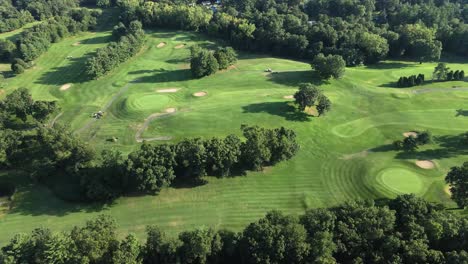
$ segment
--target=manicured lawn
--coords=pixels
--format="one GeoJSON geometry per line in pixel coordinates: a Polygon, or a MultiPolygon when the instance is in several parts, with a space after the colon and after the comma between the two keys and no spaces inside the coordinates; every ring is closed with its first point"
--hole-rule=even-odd
{"type": "MultiPolygon", "coordinates": [[[[226,178],[207,177],[208,183],[202,186],[187,186],[165,189],[157,196],[128,197],[119,199],[112,205],[75,205],[58,200],[46,187],[33,185],[19,175],[20,188],[15,198],[13,209],[5,215],[0,215],[0,244],[4,244],[13,234],[40,226],[63,230],[82,223],[87,219],[101,213],[109,214],[116,218],[122,232],[135,232],[142,238],[146,224],[157,224],[173,235],[182,230],[205,226],[238,230],[275,208],[296,215],[308,208],[332,206],[352,199],[393,197],[399,193],[413,192],[430,200],[454,206],[444,191],[443,177],[451,166],[458,165],[468,158],[468,152],[458,144],[458,134],[468,130],[468,119],[465,108],[468,97],[468,90],[452,89],[453,86],[468,87],[467,82],[430,83],[418,87],[401,89],[388,87],[401,76],[422,73],[429,79],[436,64],[389,61],[370,67],[348,68],[344,79],[320,83],[314,76],[307,63],[259,55],[241,53],[236,67],[196,81],[191,78],[188,61],[190,45],[216,46],[216,43],[194,33],[165,31],[149,32],[146,45],[140,54],[99,80],[90,81],[83,78],[85,55],[109,41],[110,31],[99,31],[95,33],[84,33],[53,45],[50,50],[36,61],[36,67],[17,77],[6,80],[2,96],[19,87],[28,87],[36,99],[59,100],[62,112],[56,121],[66,124],[97,150],[115,148],[127,153],[138,147],[135,136],[150,115],[164,112],[168,108],[176,108],[176,113],[149,122],[149,126],[142,131],[142,138],[171,137],[170,143],[186,137],[202,137],[225,136],[232,133],[240,135],[240,124],[254,124],[266,127],[284,126],[296,130],[301,147],[297,157],[260,172],[250,172],[245,176],[226,178]],[[290,100],[282,97],[294,93],[301,82],[318,83],[333,103],[331,112],[320,118],[308,117],[296,112],[290,100]],[[392,141],[403,138],[402,132],[429,129],[436,138],[435,143],[421,148],[413,154],[398,153],[389,147],[392,141]],[[413,163],[419,159],[435,160],[437,167],[429,170],[421,169],[413,163]],[[95,121],[89,115],[103,109],[105,118],[95,121]],[[156,90],[178,88],[176,93],[161,93],[156,90]],[[208,92],[205,97],[194,97],[194,92],[208,92]],[[268,74],[263,71],[269,67],[278,73],[268,74]],[[59,90],[65,84],[72,84],[66,91],[59,90]],[[167,42],[166,46],[157,49],[159,42],[167,42]],[[117,136],[118,141],[113,143],[106,140],[117,136]],[[184,48],[176,49],[179,44],[186,44],[184,48]]],[[[468,64],[450,63],[451,69],[463,69],[468,73],[468,64]]],[[[4,172],[2,177],[11,177],[11,173],[4,172]]]]}

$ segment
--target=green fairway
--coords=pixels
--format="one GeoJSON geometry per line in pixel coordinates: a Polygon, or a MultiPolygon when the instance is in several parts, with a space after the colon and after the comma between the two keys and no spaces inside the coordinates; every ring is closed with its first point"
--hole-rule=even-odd
{"type": "MultiPolygon", "coordinates": [[[[460,164],[468,158],[468,150],[458,148],[459,135],[468,130],[467,102],[468,90],[453,87],[468,88],[467,82],[426,83],[426,85],[403,89],[388,87],[401,76],[423,73],[429,79],[436,64],[392,61],[387,61],[373,66],[348,68],[343,79],[320,83],[313,75],[309,63],[239,52],[239,61],[234,67],[201,79],[192,79],[189,67],[190,45],[198,44],[207,47],[215,47],[222,44],[198,34],[178,31],[147,32],[147,43],[139,54],[99,80],[87,80],[82,76],[86,55],[109,42],[111,31],[84,32],[52,45],[49,51],[38,59],[34,68],[17,77],[6,79],[2,86],[1,97],[19,87],[28,87],[34,98],[40,100],[58,100],[61,110],[55,121],[66,124],[98,151],[115,147],[126,154],[140,146],[135,137],[140,131],[142,138],[157,138],[151,143],[174,142],[186,137],[223,137],[231,133],[239,135],[241,124],[257,125],[270,128],[284,126],[296,131],[301,148],[295,158],[259,172],[250,172],[245,176],[225,178],[206,177],[208,184],[198,186],[165,188],[158,196],[140,196],[119,198],[114,204],[104,206],[67,203],[58,199],[44,186],[34,185],[24,176],[3,172],[0,177],[13,177],[19,186],[12,209],[4,215],[0,214],[0,244],[4,244],[15,233],[43,226],[58,230],[64,230],[100,213],[109,214],[116,218],[122,231],[134,232],[142,238],[146,224],[157,224],[173,235],[180,231],[201,226],[223,227],[238,230],[262,216],[269,210],[278,209],[290,214],[297,214],[308,208],[332,206],[356,198],[370,199],[392,197],[401,193],[415,193],[429,200],[454,206],[446,192],[443,179],[449,168],[460,164]],[[283,97],[293,94],[301,82],[312,82],[320,86],[332,102],[332,110],[323,117],[303,117],[294,107],[291,100],[283,97]],[[400,153],[388,147],[394,140],[403,139],[403,132],[429,129],[435,137],[435,143],[422,147],[414,153],[400,153]],[[414,164],[416,159],[436,160],[437,168],[425,171],[414,164]],[[98,121],[89,115],[100,110],[104,111],[104,117],[98,121]],[[205,91],[207,96],[197,97],[192,94],[205,91]],[[175,108],[174,113],[162,116],[169,108],[175,108]],[[278,72],[273,74],[263,72],[268,68],[278,72]],[[59,89],[67,84],[71,85],[67,90],[59,89]],[[157,47],[160,42],[166,42],[165,47],[157,47]],[[172,88],[176,92],[159,91],[172,88]],[[108,141],[113,137],[118,138],[117,142],[108,141]],[[184,48],[174,48],[184,43],[184,48]]],[[[450,68],[468,71],[468,63],[448,62],[450,68]]]]}

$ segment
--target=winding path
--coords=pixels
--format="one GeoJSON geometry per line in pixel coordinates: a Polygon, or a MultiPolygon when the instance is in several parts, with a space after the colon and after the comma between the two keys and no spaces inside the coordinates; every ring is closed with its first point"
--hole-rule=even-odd
{"type": "Polygon", "coordinates": [[[166,113],[156,113],[152,114],[146,118],[144,122],[141,126],[137,131],[135,135],[135,139],[137,142],[162,140],[170,140],[173,138],[170,136],[163,136],[148,138],[142,138],[142,133],[146,130],[150,123],[152,121],[159,118],[166,117],[172,115],[176,113],[176,111],[172,112],[166,113]]]}

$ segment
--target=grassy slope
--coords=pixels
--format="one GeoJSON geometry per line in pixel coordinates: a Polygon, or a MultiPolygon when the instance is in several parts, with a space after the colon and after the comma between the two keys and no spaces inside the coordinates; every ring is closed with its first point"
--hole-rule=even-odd
{"type": "MultiPolygon", "coordinates": [[[[168,107],[176,107],[179,111],[170,117],[154,120],[143,134],[143,137],[172,136],[174,142],[184,137],[201,137],[224,136],[230,133],[239,134],[240,124],[256,124],[267,127],[285,126],[296,131],[302,148],[296,157],[262,172],[250,173],[246,176],[222,179],[208,177],[209,184],[203,186],[170,188],[164,190],[157,196],[132,197],[122,198],[110,206],[89,206],[68,204],[57,199],[44,187],[27,185],[24,177],[14,176],[23,183],[12,210],[0,218],[0,244],[19,231],[27,231],[38,226],[47,226],[57,230],[65,229],[99,213],[108,213],[115,217],[121,226],[121,231],[132,231],[142,236],[146,224],[158,224],[172,233],[202,225],[239,229],[249,222],[261,217],[267,210],[280,209],[289,213],[299,213],[310,207],[330,206],[350,199],[391,197],[403,190],[413,190],[428,199],[452,205],[444,191],[443,176],[450,167],[461,163],[468,155],[456,147],[456,135],[468,129],[467,117],[455,113],[466,104],[468,92],[451,89],[452,85],[468,87],[464,82],[436,83],[414,88],[400,89],[385,87],[400,76],[423,73],[430,77],[434,65],[399,62],[386,62],[373,67],[348,68],[345,78],[320,85],[333,102],[333,110],[324,117],[303,120],[303,116],[295,113],[285,95],[293,94],[300,82],[315,82],[308,64],[289,60],[243,54],[235,68],[198,80],[192,80],[188,68],[189,48],[173,49],[180,43],[212,46],[213,43],[196,34],[179,32],[158,32],[150,34],[146,46],[140,54],[105,77],[96,81],[87,81],[79,74],[83,72],[83,55],[105,44],[110,32],[82,33],[52,46],[49,52],[36,61],[37,67],[16,78],[9,79],[5,87],[6,92],[21,86],[30,88],[36,99],[59,99],[63,112],[57,121],[66,123],[98,150],[112,147],[128,152],[136,148],[135,135],[137,129],[151,113],[163,112],[168,107]],[[388,144],[402,137],[402,131],[429,129],[440,138],[438,143],[423,148],[415,154],[405,155],[388,149],[388,144]],[[421,170],[413,164],[417,158],[435,159],[437,167],[433,170],[421,170]],[[95,122],[89,117],[90,113],[107,108],[104,119],[95,122]],[[403,172],[410,176],[407,183],[401,181],[403,177],[391,177],[388,173],[403,172]],[[159,94],[156,89],[181,88],[177,93],[159,94]],[[72,87],[66,91],[59,91],[59,86],[72,82],[72,87]],[[191,95],[198,91],[206,91],[209,95],[199,98],[191,95]],[[427,88],[445,88],[425,93],[413,92],[427,88]],[[268,67],[280,73],[268,75],[262,72],[268,67]],[[119,137],[118,143],[106,142],[109,137],[119,137]],[[156,48],[159,42],[168,42],[164,48],[156,48]],[[83,45],[72,46],[79,40],[83,45]]],[[[451,68],[468,70],[467,64],[450,63],[451,68]]],[[[5,177],[13,177],[12,173],[5,173],[5,177]]]]}

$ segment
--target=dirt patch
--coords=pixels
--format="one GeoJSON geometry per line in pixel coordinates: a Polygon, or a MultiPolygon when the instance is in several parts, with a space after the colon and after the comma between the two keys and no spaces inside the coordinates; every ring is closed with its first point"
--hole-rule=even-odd
{"type": "Polygon", "coordinates": [[[186,44],[180,44],[174,47],[176,49],[180,49],[186,46],[184,45],[186,44]]]}
{"type": "Polygon", "coordinates": [[[60,91],[64,91],[69,89],[72,85],[73,84],[68,83],[66,84],[65,84],[60,87],[60,91]]]}
{"type": "Polygon", "coordinates": [[[409,137],[411,136],[416,138],[418,135],[418,133],[413,131],[407,131],[409,132],[404,132],[403,135],[405,137],[409,137]]]}
{"type": "Polygon", "coordinates": [[[207,92],[201,91],[199,92],[197,92],[193,94],[193,96],[200,97],[206,96],[207,94],[207,92]]]}
{"type": "Polygon", "coordinates": [[[318,112],[315,107],[305,107],[307,108],[303,111],[309,115],[313,116],[317,116],[319,115],[318,112]]]}
{"type": "Polygon", "coordinates": [[[433,161],[429,160],[419,160],[415,162],[417,166],[423,169],[431,169],[435,168],[435,165],[433,161]]]}
{"type": "Polygon", "coordinates": [[[4,89],[0,89],[0,96],[4,94],[5,94],[5,90],[4,89]]]}
{"type": "Polygon", "coordinates": [[[168,113],[172,113],[176,112],[176,108],[168,108],[164,110],[166,111],[164,112],[168,113]]]}
{"type": "Polygon", "coordinates": [[[180,89],[178,88],[168,88],[166,89],[162,89],[156,90],[156,92],[161,93],[174,93],[178,91],[180,89]]]}
{"type": "Polygon", "coordinates": [[[81,42],[78,41],[78,42],[73,43],[72,46],[77,46],[81,45],[81,42]]]}
{"type": "Polygon", "coordinates": [[[346,160],[348,160],[356,158],[362,158],[366,157],[369,153],[371,151],[367,150],[366,150],[359,152],[355,153],[342,155],[341,159],[346,160]]]}
{"type": "Polygon", "coordinates": [[[157,48],[161,48],[165,46],[166,44],[166,42],[162,42],[158,44],[157,47],[157,48]]]}
{"type": "Polygon", "coordinates": [[[450,196],[452,195],[451,191],[450,190],[451,187],[452,186],[448,185],[444,187],[444,192],[450,196]]]}
{"type": "Polygon", "coordinates": [[[285,99],[294,99],[294,96],[292,95],[286,95],[282,97],[285,99]]]}

